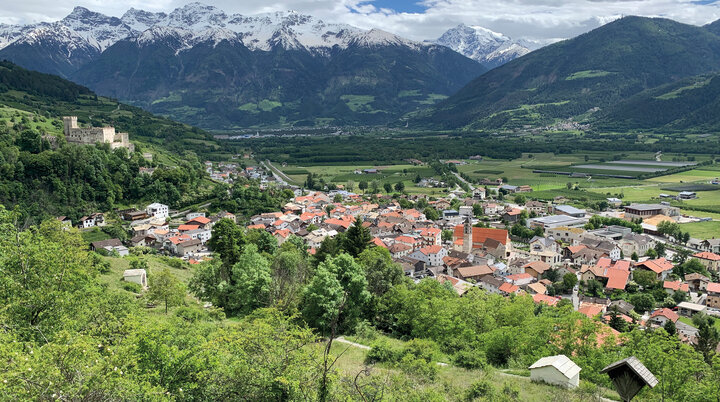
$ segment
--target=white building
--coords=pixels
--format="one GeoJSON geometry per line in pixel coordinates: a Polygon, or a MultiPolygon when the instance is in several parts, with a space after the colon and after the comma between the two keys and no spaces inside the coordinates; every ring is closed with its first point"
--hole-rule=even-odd
{"type": "Polygon", "coordinates": [[[442,247],[443,246],[436,245],[424,247],[410,254],[409,257],[425,262],[426,265],[435,267],[436,266],[441,266],[443,263],[443,259],[447,254],[447,250],[442,247]]]}
{"type": "Polygon", "coordinates": [[[129,269],[124,271],[123,276],[123,280],[127,282],[131,282],[139,284],[144,288],[148,287],[147,286],[147,275],[145,269],[129,269]]]}
{"type": "Polygon", "coordinates": [[[530,377],[532,381],[541,382],[562,386],[569,388],[574,388],[579,386],[579,374],[582,369],[565,355],[557,355],[542,358],[529,367],[530,371],[530,377]]]}
{"type": "Polygon", "coordinates": [[[157,203],[152,203],[146,207],[146,212],[149,216],[157,218],[165,218],[169,217],[169,210],[168,206],[163,204],[157,203]]]}

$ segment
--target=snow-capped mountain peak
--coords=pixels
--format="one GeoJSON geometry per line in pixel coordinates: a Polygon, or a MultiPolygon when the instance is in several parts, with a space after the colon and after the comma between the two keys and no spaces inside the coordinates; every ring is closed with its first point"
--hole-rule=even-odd
{"type": "Polygon", "coordinates": [[[530,50],[502,34],[480,26],[470,26],[463,24],[457,26],[448,30],[439,38],[433,42],[450,48],[466,56],[490,67],[494,67],[521,56],[530,52],[530,50]]]}

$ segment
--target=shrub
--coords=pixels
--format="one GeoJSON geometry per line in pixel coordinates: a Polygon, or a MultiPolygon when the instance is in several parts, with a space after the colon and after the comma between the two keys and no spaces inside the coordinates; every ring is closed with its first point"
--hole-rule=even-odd
{"type": "Polygon", "coordinates": [[[431,361],[427,361],[423,358],[419,358],[411,354],[405,354],[398,364],[398,367],[406,374],[428,379],[429,380],[434,380],[438,371],[438,367],[436,363],[431,361]]]}
{"type": "Polygon", "coordinates": [[[402,351],[391,346],[387,340],[383,339],[379,339],[372,343],[371,347],[366,356],[366,362],[369,363],[384,362],[393,363],[398,361],[402,355],[402,351]]]}
{"type": "Polygon", "coordinates": [[[465,400],[470,401],[480,398],[485,398],[489,400],[492,400],[495,393],[495,389],[493,385],[488,379],[482,379],[477,381],[470,386],[466,392],[465,400]]]}
{"type": "Polygon", "coordinates": [[[140,284],[132,282],[127,282],[123,283],[122,288],[127,291],[134,293],[141,293],[142,289],[142,287],[140,284]]]}
{"type": "Polygon", "coordinates": [[[477,350],[473,350],[465,349],[461,350],[455,354],[453,360],[455,365],[468,369],[482,369],[486,368],[487,364],[487,360],[485,355],[483,351],[477,350]]]}

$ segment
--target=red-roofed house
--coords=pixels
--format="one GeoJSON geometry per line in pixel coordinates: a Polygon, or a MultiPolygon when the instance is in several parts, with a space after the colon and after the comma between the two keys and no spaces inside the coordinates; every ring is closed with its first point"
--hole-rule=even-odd
{"type": "Polygon", "coordinates": [[[630,271],[620,269],[616,269],[612,268],[606,270],[606,275],[608,279],[606,286],[606,289],[611,290],[624,290],[627,284],[630,275],[630,271]]]}
{"type": "Polygon", "coordinates": [[[676,281],[664,281],[663,284],[664,289],[670,294],[672,294],[677,291],[689,292],[689,284],[681,282],[680,280],[676,281]]]}
{"type": "Polygon", "coordinates": [[[185,225],[181,225],[178,227],[178,231],[183,232],[199,229],[200,227],[199,225],[187,224],[183,224],[185,225]]]}
{"type": "Polygon", "coordinates": [[[425,245],[440,245],[442,241],[441,236],[442,231],[438,228],[421,228],[419,233],[422,238],[425,245]]]}
{"type": "Polygon", "coordinates": [[[404,244],[410,247],[414,250],[422,246],[422,241],[419,239],[414,238],[409,236],[399,236],[395,238],[395,243],[399,243],[404,244]]]}
{"type": "Polygon", "coordinates": [[[397,242],[393,244],[388,248],[388,249],[391,254],[392,257],[397,259],[407,255],[412,251],[412,248],[406,244],[397,242]]]}
{"type": "Polygon", "coordinates": [[[590,318],[594,317],[605,312],[606,307],[599,304],[582,302],[578,310],[578,312],[585,315],[590,318]]]}
{"type": "Polygon", "coordinates": [[[259,230],[263,230],[265,229],[265,225],[263,224],[254,224],[256,225],[251,225],[247,226],[247,229],[250,230],[258,229],[259,230]]]}
{"type": "Polygon", "coordinates": [[[429,266],[441,266],[443,263],[443,259],[447,254],[447,250],[442,247],[443,246],[436,245],[424,247],[410,254],[410,257],[424,262],[429,266]]]}
{"type": "Polygon", "coordinates": [[[718,271],[720,268],[720,255],[713,253],[705,251],[706,252],[701,252],[693,255],[693,258],[697,258],[709,271],[718,271]]]}
{"type": "Polygon", "coordinates": [[[642,269],[649,270],[656,273],[658,280],[665,280],[672,271],[673,267],[673,263],[664,258],[659,258],[654,260],[648,260],[641,262],[635,263],[635,269],[642,269]]]}
{"type": "Polygon", "coordinates": [[[720,283],[708,283],[707,288],[707,293],[706,306],[714,308],[720,308],[720,283]]]}
{"type": "Polygon", "coordinates": [[[542,294],[537,293],[533,295],[533,301],[537,304],[543,303],[548,305],[551,306],[555,306],[561,299],[557,297],[550,296],[542,294]]]}
{"type": "Polygon", "coordinates": [[[650,323],[661,326],[665,325],[666,322],[671,321],[674,323],[678,321],[679,315],[675,312],[667,308],[662,308],[654,311],[651,315],[649,321],[650,323]]]}
{"type": "Polygon", "coordinates": [[[529,284],[533,282],[535,278],[531,275],[527,273],[519,273],[521,274],[516,274],[510,275],[506,277],[506,281],[507,281],[515,285],[516,285],[520,286],[529,284]]]}
{"type": "Polygon", "coordinates": [[[504,282],[499,288],[500,292],[505,295],[516,294],[517,294],[521,291],[519,287],[515,285],[513,285],[507,282],[504,282]]]}
{"type": "Polygon", "coordinates": [[[388,248],[383,241],[376,237],[375,236],[372,240],[372,242],[375,246],[385,248],[387,249],[388,248]]]}
{"type": "Polygon", "coordinates": [[[276,230],[273,234],[273,235],[278,241],[278,245],[280,245],[286,241],[288,237],[292,234],[290,230],[288,229],[279,229],[281,230],[276,230]]]}
{"type": "Polygon", "coordinates": [[[534,278],[538,280],[542,277],[543,273],[552,268],[551,267],[550,264],[540,261],[534,261],[522,266],[525,273],[530,275],[534,278]]]}

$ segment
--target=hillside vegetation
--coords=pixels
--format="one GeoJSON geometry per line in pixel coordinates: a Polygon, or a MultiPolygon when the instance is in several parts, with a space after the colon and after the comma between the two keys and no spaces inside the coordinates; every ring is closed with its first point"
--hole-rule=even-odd
{"type": "Polygon", "coordinates": [[[537,126],[551,125],[558,120],[579,116],[609,107],[640,92],[687,77],[717,71],[720,61],[720,38],[712,32],[713,26],[707,28],[688,25],[665,19],[636,17],[625,17],[577,37],[548,46],[512,61],[481,76],[425,114],[421,114],[415,121],[415,126],[429,125],[434,127],[475,129],[520,128],[526,125],[537,126]]]}
{"type": "Polygon", "coordinates": [[[91,212],[105,211],[142,200],[153,200],[176,206],[202,195],[204,170],[196,153],[207,156],[216,147],[202,131],[152,115],[137,108],[125,106],[106,98],[98,97],[86,88],[54,76],[29,71],[3,61],[0,65],[0,190],[0,203],[10,206],[18,206],[26,218],[37,219],[51,216],[66,215],[75,220],[91,212]],[[77,115],[81,123],[97,126],[114,125],[118,131],[130,132],[130,140],[136,144],[136,153],[130,154],[124,149],[111,150],[108,145],[82,146],[67,144],[62,133],[62,119],[63,115],[77,115]],[[54,150],[42,135],[53,135],[59,138],[58,147],[54,150]],[[152,175],[139,173],[140,167],[156,168],[152,175]],[[142,156],[143,151],[153,155],[153,160],[147,160],[142,156]]]}

